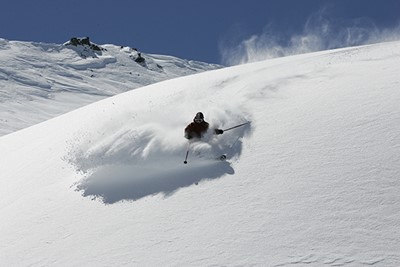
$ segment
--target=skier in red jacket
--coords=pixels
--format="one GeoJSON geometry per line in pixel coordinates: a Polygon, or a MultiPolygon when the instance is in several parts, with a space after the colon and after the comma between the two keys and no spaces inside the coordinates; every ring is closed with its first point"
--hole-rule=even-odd
{"type": "MultiPolygon", "coordinates": [[[[194,138],[201,139],[203,136],[207,131],[209,127],[209,123],[204,120],[204,116],[202,112],[198,112],[194,118],[192,123],[191,123],[186,127],[184,131],[185,133],[185,138],[190,139],[194,138]]],[[[220,129],[214,129],[214,134],[223,134],[224,131],[220,129]]]]}

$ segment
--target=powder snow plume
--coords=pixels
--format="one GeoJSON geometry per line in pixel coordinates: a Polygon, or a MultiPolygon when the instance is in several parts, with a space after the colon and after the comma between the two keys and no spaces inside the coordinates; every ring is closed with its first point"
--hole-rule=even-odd
{"type": "Polygon", "coordinates": [[[210,118],[210,129],[201,141],[188,142],[183,136],[183,126],[191,121],[191,116],[176,115],[183,114],[182,110],[171,108],[167,114],[162,111],[157,111],[123,117],[117,122],[111,121],[99,127],[100,131],[95,134],[79,133],[72,143],[67,159],[79,172],[85,173],[85,178],[77,183],[77,190],[82,191],[83,195],[101,199],[105,204],[111,204],[121,200],[135,200],[150,195],[161,193],[168,195],[180,188],[191,185],[205,179],[215,179],[227,174],[233,174],[234,171],[229,162],[221,162],[216,159],[223,154],[227,154],[228,160],[232,161],[240,156],[242,148],[242,138],[249,132],[250,124],[231,131],[227,131],[223,136],[214,136],[211,129],[231,126],[246,121],[244,114],[219,108],[214,108],[206,113],[206,117],[210,118]],[[189,150],[189,164],[183,165],[183,159],[188,148],[189,150]]]}
{"type": "Polygon", "coordinates": [[[307,19],[300,34],[292,34],[280,31],[276,27],[274,23],[267,24],[261,33],[252,35],[238,40],[233,41],[224,40],[219,44],[222,63],[228,66],[253,62],[279,57],[308,53],[318,51],[384,42],[400,40],[400,25],[386,28],[378,28],[372,20],[366,18],[346,19],[331,18],[329,14],[329,7],[324,7],[307,19]]]}

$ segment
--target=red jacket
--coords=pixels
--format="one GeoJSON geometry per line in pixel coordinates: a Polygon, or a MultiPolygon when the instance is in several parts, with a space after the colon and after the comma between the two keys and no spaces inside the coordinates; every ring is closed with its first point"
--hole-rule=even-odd
{"type": "Polygon", "coordinates": [[[185,133],[185,138],[189,139],[196,138],[201,138],[207,131],[209,127],[209,123],[205,122],[207,121],[203,121],[200,123],[192,122],[186,127],[184,131],[185,133]]]}

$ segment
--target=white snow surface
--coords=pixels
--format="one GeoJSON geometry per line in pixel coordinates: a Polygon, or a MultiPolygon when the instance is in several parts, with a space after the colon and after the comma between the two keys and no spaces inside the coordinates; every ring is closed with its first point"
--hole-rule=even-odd
{"type": "Polygon", "coordinates": [[[135,62],[140,52],[131,47],[106,44],[99,46],[106,50],[96,52],[86,45],[73,46],[67,45],[12,41],[0,39],[0,136],[25,128],[83,106],[116,94],[161,81],[222,67],[217,65],[181,59],[175,57],[141,53],[145,61],[139,64],[135,62]]]}
{"type": "MultiPolygon", "coordinates": [[[[205,72],[165,81],[113,96],[25,129],[0,137],[0,265],[5,266],[400,266],[400,77],[398,69],[400,61],[400,41],[299,55],[205,72]],[[208,133],[204,141],[193,142],[189,148],[188,164],[182,164],[189,144],[183,137],[183,130],[198,111],[202,111],[212,127],[225,129],[246,121],[252,123],[217,136],[208,133]],[[226,153],[228,158],[225,162],[213,160],[219,153],[226,153]]],[[[42,86],[40,79],[35,86],[42,86]]]]}

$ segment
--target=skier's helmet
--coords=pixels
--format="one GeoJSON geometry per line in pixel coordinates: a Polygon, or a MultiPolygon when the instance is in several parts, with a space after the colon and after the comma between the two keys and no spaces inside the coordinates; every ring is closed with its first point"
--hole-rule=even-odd
{"type": "Polygon", "coordinates": [[[195,117],[194,120],[194,122],[199,123],[203,122],[204,120],[204,116],[202,112],[198,112],[195,117]]]}

